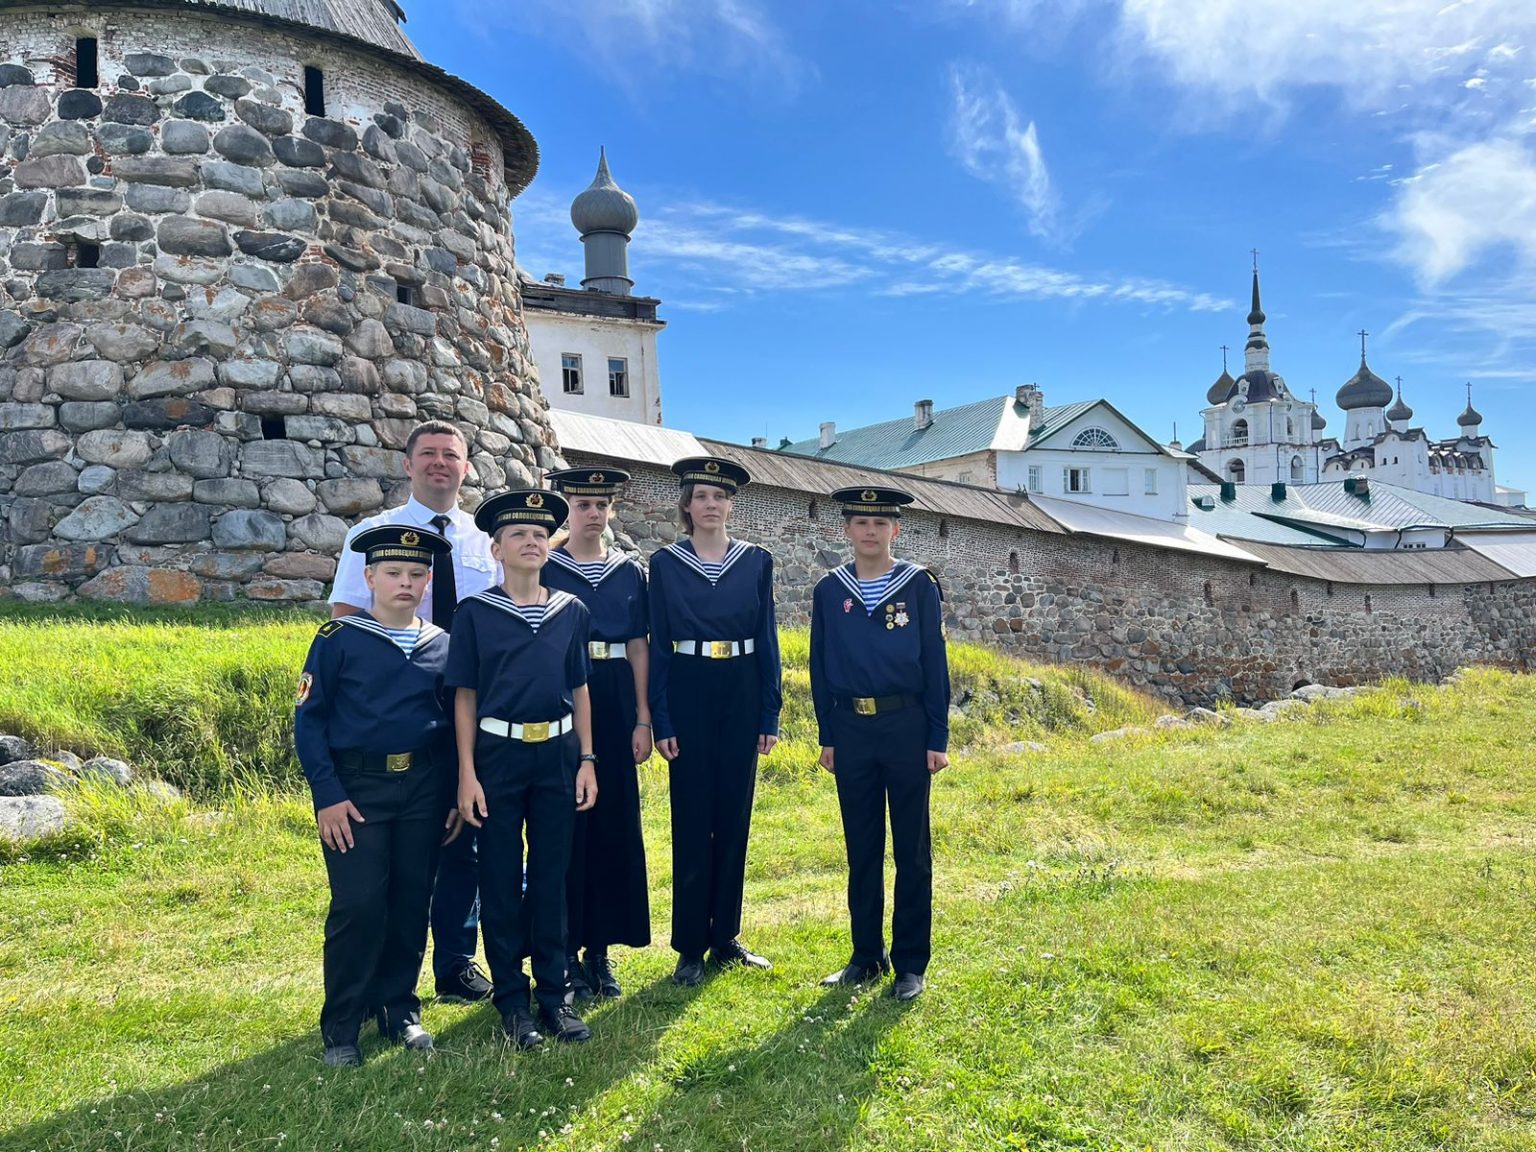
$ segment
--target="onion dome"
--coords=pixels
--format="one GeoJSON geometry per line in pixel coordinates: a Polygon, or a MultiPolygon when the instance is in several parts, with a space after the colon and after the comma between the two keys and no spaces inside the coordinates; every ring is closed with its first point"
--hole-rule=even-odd
{"type": "Polygon", "coordinates": [[[1222,404],[1231,396],[1236,386],[1236,381],[1224,367],[1223,371],[1210,388],[1207,395],[1208,403],[1212,405],[1222,404]]]}
{"type": "Polygon", "coordinates": [[[1478,426],[1482,423],[1483,417],[1474,409],[1469,401],[1467,408],[1457,419],[1458,425],[1465,428],[1478,426]]]}
{"type": "Polygon", "coordinates": [[[1392,422],[1407,422],[1413,418],[1413,410],[1404,403],[1399,392],[1396,402],[1386,413],[1387,419],[1392,422]]]}
{"type": "Polygon", "coordinates": [[[600,160],[596,175],[591,185],[576,197],[571,206],[570,215],[573,225],[584,236],[592,233],[610,232],[630,236],[639,223],[639,213],[634,199],[620,188],[613,179],[607,164],[605,151],[600,151],[600,160]]]}
{"type": "Polygon", "coordinates": [[[1346,411],[1376,407],[1386,407],[1393,399],[1393,388],[1369,368],[1363,355],[1359,370],[1337,393],[1336,402],[1340,408],[1346,411]]]}
{"type": "Polygon", "coordinates": [[[1314,431],[1320,431],[1326,428],[1327,422],[1319,410],[1314,408],[1311,419],[1311,425],[1314,431]]]}

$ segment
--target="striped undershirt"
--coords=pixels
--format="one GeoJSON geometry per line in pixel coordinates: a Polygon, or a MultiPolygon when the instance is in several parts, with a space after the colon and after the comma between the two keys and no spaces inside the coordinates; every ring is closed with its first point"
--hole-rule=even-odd
{"type": "Polygon", "coordinates": [[[536,633],[543,622],[546,612],[546,604],[537,604],[521,605],[512,602],[509,607],[536,633]]]}
{"type": "Polygon", "coordinates": [[[717,583],[724,570],[724,561],[718,562],[710,562],[699,559],[698,564],[711,584],[717,583]]]}
{"type": "Polygon", "coordinates": [[[382,629],[407,657],[411,657],[419,640],[421,629],[418,625],[400,629],[391,628],[380,625],[382,629]]]}
{"type": "Polygon", "coordinates": [[[595,587],[601,580],[608,566],[607,558],[592,562],[575,562],[582,576],[587,582],[595,587]]]}
{"type": "Polygon", "coordinates": [[[894,567],[889,571],[881,576],[871,580],[857,580],[860,596],[867,613],[872,613],[885,598],[892,576],[897,571],[894,567]]]}

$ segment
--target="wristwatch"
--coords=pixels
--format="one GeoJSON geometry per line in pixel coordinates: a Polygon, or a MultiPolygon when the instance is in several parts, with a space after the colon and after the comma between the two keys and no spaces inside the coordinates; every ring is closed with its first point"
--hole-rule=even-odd
{"type": "Polygon", "coordinates": [[[585,754],[582,754],[579,759],[581,763],[587,763],[589,762],[595,765],[598,759],[596,755],[592,753],[585,754]]]}

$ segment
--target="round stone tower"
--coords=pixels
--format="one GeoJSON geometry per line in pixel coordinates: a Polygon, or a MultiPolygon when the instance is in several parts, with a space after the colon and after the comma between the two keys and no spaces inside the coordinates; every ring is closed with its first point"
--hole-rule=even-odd
{"type": "Polygon", "coordinates": [[[0,0],[0,597],[170,602],[236,599],[318,601],[350,522],[402,498],[404,437],[418,419],[447,418],[465,429],[473,455],[468,499],[561,464],[545,414],[521,313],[508,203],[534,176],[537,146],[521,122],[485,94],[421,60],[399,26],[405,13],[391,0],[0,0]]]}

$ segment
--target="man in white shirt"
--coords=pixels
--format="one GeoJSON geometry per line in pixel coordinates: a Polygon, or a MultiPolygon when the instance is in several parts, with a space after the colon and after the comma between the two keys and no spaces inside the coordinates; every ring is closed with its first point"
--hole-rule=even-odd
{"type": "MultiPolygon", "coordinates": [[[[350,549],[351,539],[360,532],[384,525],[413,525],[440,533],[453,545],[451,556],[438,558],[417,615],[450,632],[456,602],[501,583],[500,567],[491,555],[489,537],[475,527],[474,517],[458,507],[459,494],[469,468],[468,443],[462,431],[451,423],[433,420],[415,426],[406,441],[404,470],[411,484],[411,496],[405,504],[366,519],[353,528],[343,546],[330,599],[333,619],[368,609],[371,598],[365,581],[363,555],[350,549]]],[[[442,852],[431,905],[434,974],[438,998],[449,1001],[477,1001],[491,996],[491,984],[474,960],[479,920],[477,840],[468,827],[442,852]]]]}

